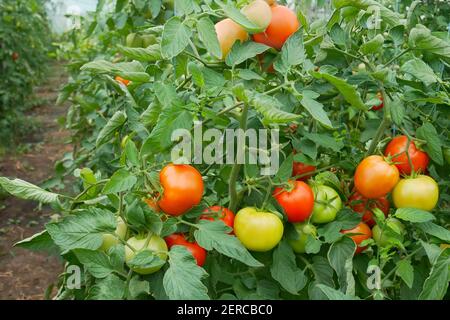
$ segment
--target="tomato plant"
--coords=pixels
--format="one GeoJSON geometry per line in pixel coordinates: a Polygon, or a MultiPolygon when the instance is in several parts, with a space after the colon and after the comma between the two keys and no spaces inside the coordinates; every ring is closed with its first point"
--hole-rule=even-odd
{"type": "MultiPolygon", "coordinates": [[[[69,82],[62,88],[58,101],[70,105],[63,124],[71,133],[70,143],[75,147],[56,163],[54,178],[39,186],[17,179],[0,177],[1,188],[15,196],[48,204],[57,215],[41,233],[18,242],[17,247],[50,249],[61,254],[66,264],[55,299],[371,299],[448,299],[448,249],[440,246],[450,243],[449,174],[448,160],[450,113],[450,46],[446,28],[450,11],[446,3],[439,7],[424,2],[398,1],[394,7],[387,1],[331,1],[333,9],[324,20],[308,14],[302,2],[245,1],[179,0],[159,1],[99,1],[96,12],[82,20],[80,27],[66,33],[58,44],[58,55],[68,61],[69,82]],[[70,266],[81,269],[80,290],[67,287],[70,266]],[[380,285],[376,290],[367,285],[368,270],[379,269],[380,285]],[[411,137],[405,158],[397,154],[405,151],[407,143],[397,143],[399,136],[411,137]],[[130,81],[126,86],[114,79],[118,77],[130,81]],[[101,273],[93,261],[102,261],[101,273]],[[396,143],[398,151],[387,152],[396,143]],[[127,226],[124,237],[119,226],[127,226]],[[169,242],[178,237],[179,246],[169,242]]],[[[11,52],[7,52],[8,63],[12,63],[11,52]]]]}

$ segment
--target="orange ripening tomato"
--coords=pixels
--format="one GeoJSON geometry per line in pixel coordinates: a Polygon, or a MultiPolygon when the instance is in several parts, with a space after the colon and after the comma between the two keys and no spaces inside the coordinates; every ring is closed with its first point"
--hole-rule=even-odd
{"type": "Polygon", "coordinates": [[[166,237],[165,238],[166,243],[169,249],[173,246],[178,245],[186,247],[187,250],[191,252],[191,253],[195,259],[198,266],[203,266],[206,259],[207,254],[205,249],[201,247],[195,242],[188,242],[183,234],[173,234],[166,237]]]}
{"type": "Polygon", "coordinates": [[[389,212],[390,204],[387,198],[384,196],[377,199],[369,199],[365,198],[360,194],[358,192],[354,192],[349,199],[349,205],[354,211],[363,215],[362,221],[371,227],[375,226],[375,222],[373,218],[373,214],[372,210],[376,208],[380,209],[384,214],[387,218],[389,212]]]}
{"type": "Polygon", "coordinates": [[[233,228],[235,215],[232,211],[226,208],[219,206],[213,206],[204,210],[203,213],[207,213],[200,216],[201,221],[202,220],[207,220],[212,221],[219,220],[223,221],[226,225],[232,228],[233,228]]]}
{"type": "Polygon", "coordinates": [[[274,190],[273,195],[274,197],[283,209],[287,216],[289,222],[302,222],[308,219],[311,215],[313,211],[314,205],[314,195],[312,189],[305,182],[301,181],[289,181],[289,187],[287,190],[279,187],[274,190]]]}
{"type": "Polygon", "coordinates": [[[346,234],[356,234],[349,237],[354,241],[357,246],[355,253],[355,254],[359,254],[360,253],[366,249],[366,247],[361,247],[359,246],[363,241],[372,237],[372,232],[368,225],[362,222],[355,227],[355,228],[347,230],[342,230],[341,233],[346,234]]]}
{"type": "Polygon", "coordinates": [[[166,213],[170,215],[177,216],[181,215],[200,203],[203,194],[204,188],[202,177],[199,171],[190,165],[182,164],[169,164],[162,169],[160,173],[160,182],[163,189],[163,194],[157,205],[166,213]]]}
{"type": "Polygon", "coordinates": [[[115,79],[116,81],[120,82],[126,86],[128,86],[130,82],[130,80],[127,80],[119,76],[116,76],[115,79]]]}
{"type": "Polygon", "coordinates": [[[384,196],[390,192],[395,186],[399,180],[399,172],[396,166],[388,163],[383,157],[377,155],[373,155],[367,157],[360,162],[356,169],[354,177],[354,182],[356,190],[363,196],[370,199],[376,199],[384,196]]]}
{"type": "Polygon", "coordinates": [[[296,15],[292,10],[287,7],[279,5],[273,5],[271,8],[272,14],[272,18],[270,23],[265,32],[263,32],[253,35],[254,42],[262,43],[272,47],[278,50],[280,50],[285,42],[289,37],[291,35],[297,31],[300,25],[296,15]]]}
{"type": "Polygon", "coordinates": [[[382,96],[381,92],[378,92],[377,94],[377,98],[382,101],[381,102],[378,106],[374,106],[370,109],[376,111],[382,109],[384,107],[383,94],[382,96]]]}
{"type": "Polygon", "coordinates": [[[415,172],[425,173],[429,162],[429,157],[427,153],[420,150],[416,148],[414,141],[409,141],[408,145],[408,137],[403,135],[402,136],[398,136],[392,139],[387,146],[384,153],[385,156],[392,156],[392,162],[394,162],[396,166],[399,170],[401,174],[411,175],[413,168],[415,172]],[[408,154],[411,161],[412,167],[411,167],[408,158],[408,154]]]}
{"type": "Polygon", "coordinates": [[[227,18],[215,24],[215,29],[221,49],[222,53],[222,59],[225,59],[232,47],[234,43],[238,40],[242,42],[248,40],[248,33],[238,24],[232,20],[227,18]]]}

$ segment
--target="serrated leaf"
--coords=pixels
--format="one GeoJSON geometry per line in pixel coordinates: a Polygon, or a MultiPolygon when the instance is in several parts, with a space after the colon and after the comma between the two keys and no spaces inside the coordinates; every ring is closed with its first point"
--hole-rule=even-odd
{"type": "Polygon", "coordinates": [[[114,272],[114,268],[110,261],[108,257],[104,252],[100,251],[89,250],[83,249],[75,249],[74,252],[79,261],[83,264],[86,269],[96,278],[104,278],[114,272]]]}
{"type": "Polygon", "coordinates": [[[194,4],[193,0],[175,0],[174,3],[175,14],[178,16],[184,15],[188,15],[194,11],[194,4]]]}
{"type": "Polygon", "coordinates": [[[221,58],[222,53],[213,22],[207,17],[202,17],[197,23],[197,28],[200,39],[205,46],[208,52],[217,58],[221,58]]]}
{"type": "Polygon", "coordinates": [[[127,121],[127,117],[125,113],[122,111],[117,111],[106,124],[102,129],[98,135],[96,141],[96,147],[98,148],[109,140],[113,136],[115,132],[121,128],[125,123],[127,121]]]}
{"type": "Polygon", "coordinates": [[[202,279],[207,275],[206,271],[197,265],[193,256],[185,247],[176,245],[172,247],[169,253],[169,262],[170,266],[164,275],[163,284],[167,296],[172,300],[209,300],[208,291],[207,287],[202,283],[202,279]]]}
{"type": "Polygon", "coordinates": [[[271,96],[257,93],[253,97],[250,102],[253,107],[260,113],[264,116],[264,121],[268,123],[284,123],[293,121],[301,117],[299,115],[295,114],[284,111],[282,109],[283,106],[280,101],[275,98],[271,96]]]}
{"type": "Polygon", "coordinates": [[[427,86],[428,86],[439,81],[438,77],[431,68],[426,63],[419,59],[415,58],[415,59],[410,60],[403,64],[400,69],[402,72],[410,74],[418,80],[423,82],[427,86]]]}
{"type": "Polygon", "coordinates": [[[411,260],[405,259],[397,263],[397,268],[396,273],[405,283],[409,288],[412,288],[413,283],[414,279],[414,270],[411,264],[411,260]]]}
{"type": "Polygon", "coordinates": [[[273,278],[287,291],[292,294],[296,295],[299,291],[303,289],[307,282],[307,278],[302,270],[297,267],[295,259],[295,255],[291,247],[285,241],[281,241],[273,253],[273,262],[270,271],[273,278]]]}
{"type": "Polygon", "coordinates": [[[409,45],[415,49],[426,51],[442,57],[448,60],[450,59],[450,42],[439,38],[431,34],[431,31],[424,26],[419,24],[412,28],[409,35],[409,45]]]}
{"type": "Polygon", "coordinates": [[[115,172],[108,182],[105,185],[101,193],[107,194],[112,193],[117,193],[130,190],[137,182],[137,178],[126,169],[120,169],[115,172]]]}
{"type": "Polygon", "coordinates": [[[231,50],[228,54],[225,61],[228,66],[235,66],[249,59],[270,49],[269,46],[263,44],[250,41],[244,42],[236,41],[233,46],[231,50]]]}
{"type": "Polygon", "coordinates": [[[443,250],[441,254],[437,259],[435,263],[432,268],[428,277],[424,282],[423,289],[418,298],[420,300],[439,300],[443,299],[446,294],[449,283],[449,273],[450,257],[443,250]]]}
{"type": "Polygon", "coordinates": [[[111,274],[106,277],[106,278],[98,280],[93,287],[89,291],[88,299],[95,300],[122,300],[125,292],[125,281],[121,280],[117,275],[111,274]]]}
{"type": "Polygon", "coordinates": [[[359,300],[357,297],[350,295],[345,294],[335,289],[330,287],[323,284],[317,284],[317,287],[326,295],[329,300],[359,300]]]}
{"type": "Polygon", "coordinates": [[[407,221],[415,223],[427,222],[431,221],[435,219],[434,215],[426,211],[414,208],[398,208],[395,213],[395,217],[405,221],[407,221]]]}
{"type": "Polygon", "coordinates": [[[450,243],[450,231],[447,229],[441,226],[435,224],[431,222],[426,222],[424,223],[420,223],[416,225],[419,228],[426,233],[438,238],[448,243],[450,243]]]}
{"type": "Polygon", "coordinates": [[[278,72],[284,73],[288,71],[292,66],[296,66],[301,64],[305,61],[306,55],[305,50],[303,44],[303,31],[304,30],[300,29],[290,36],[284,44],[281,51],[281,59],[279,59],[275,62],[274,67],[278,72]]]}
{"type": "Polygon", "coordinates": [[[79,248],[84,249],[96,250],[103,244],[103,233],[113,233],[116,227],[116,217],[111,211],[94,208],[90,208],[90,209],[79,212],[75,215],[68,216],[60,222],[50,223],[46,225],[46,229],[55,243],[63,250],[70,250],[79,248]]]}
{"type": "Polygon", "coordinates": [[[14,244],[14,246],[30,250],[41,250],[53,253],[59,253],[59,248],[57,247],[47,231],[48,230],[44,230],[20,241],[14,244]]]}
{"type": "Polygon", "coordinates": [[[348,237],[342,237],[341,239],[335,242],[331,245],[327,255],[330,264],[336,272],[338,276],[341,291],[345,292],[346,294],[353,295],[355,290],[355,281],[352,273],[353,269],[353,257],[356,247],[356,246],[352,239],[348,237]]]}
{"type": "Polygon", "coordinates": [[[173,17],[168,20],[164,26],[162,37],[161,46],[161,52],[164,58],[169,59],[173,58],[182,52],[186,48],[189,43],[190,38],[192,34],[191,30],[181,22],[180,18],[176,17],[173,17]]]}
{"type": "Polygon", "coordinates": [[[332,124],[327,114],[324,110],[324,105],[312,98],[316,94],[311,91],[307,90],[303,91],[303,97],[300,101],[302,105],[308,112],[313,118],[323,125],[328,128],[333,128],[332,124]]]}
{"type": "Polygon", "coordinates": [[[257,33],[263,31],[261,28],[252,22],[240,11],[235,7],[234,7],[232,3],[225,4],[219,3],[219,4],[223,10],[226,16],[231,19],[238,24],[248,31],[250,33],[257,33]]]}
{"type": "Polygon", "coordinates": [[[166,262],[166,261],[162,259],[157,255],[155,255],[152,251],[148,250],[143,250],[135,255],[131,260],[126,263],[131,267],[129,268],[159,268],[163,266],[166,262]]]}
{"type": "Polygon", "coordinates": [[[58,201],[59,194],[53,193],[45,190],[37,186],[23,180],[19,179],[10,180],[10,179],[4,177],[0,177],[0,186],[6,191],[12,195],[19,198],[29,200],[33,200],[38,201],[42,203],[54,203],[58,201]]]}
{"type": "Polygon", "coordinates": [[[362,44],[360,48],[361,52],[365,55],[366,55],[378,52],[378,51],[382,50],[384,41],[384,39],[383,35],[379,34],[372,39],[362,44]]]}
{"type": "Polygon", "coordinates": [[[221,221],[214,221],[214,222],[202,220],[197,224],[198,228],[194,234],[196,240],[200,246],[209,251],[214,249],[220,253],[237,260],[251,267],[259,267],[263,266],[259,261],[254,258],[236,237],[227,233],[231,230],[221,221]]]}
{"type": "Polygon", "coordinates": [[[423,140],[427,142],[423,145],[423,149],[426,151],[433,161],[442,166],[443,164],[442,144],[436,129],[432,124],[427,122],[420,127],[416,130],[416,137],[423,140]]]}
{"type": "Polygon", "coordinates": [[[160,45],[156,44],[153,44],[146,48],[134,48],[126,47],[119,45],[117,46],[119,50],[119,52],[123,54],[125,56],[131,59],[137,60],[145,62],[152,62],[159,61],[161,58],[160,45]]]}

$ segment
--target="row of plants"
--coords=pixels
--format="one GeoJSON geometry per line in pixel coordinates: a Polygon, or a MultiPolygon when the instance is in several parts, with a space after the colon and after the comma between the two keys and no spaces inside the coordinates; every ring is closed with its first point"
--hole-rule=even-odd
{"type": "MultiPolygon", "coordinates": [[[[62,91],[59,100],[72,102],[65,123],[72,131],[76,150],[57,163],[57,176],[44,187],[62,187],[66,175],[74,175],[73,194],[59,194],[18,179],[0,178],[0,185],[14,196],[50,204],[56,214],[43,231],[16,244],[20,247],[57,252],[67,263],[60,280],[57,299],[448,299],[449,263],[449,169],[450,42],[440,23],[429,19],[429,15],[446,17],[446,6],[437,0],[435,6],[398,0],[395,7],[373,0],[333,0],[331,18],[316,20],[282,1],[141,1],[100,1],[96,11],[71,38],[71,80],[62,91]],[[180,140],[171,140],[175,128],[195,133],[200,121],[202,129],[278,130],[278,141],[271,136],[268,150],[279,155],[280,168],[272,174],[263,174],[264,163],[221,162],[205,163],[185,150],[173,155],[180,140]]],[[[249,158],[256,150],[262,159],[265,149],[239,139],[232,150],[249,158]]],[[[201,148],[203,157],[213,154],[213,136],[192,147],[201,148]]]]}
{"type": "Polygon", "coordinates": [[[40,0],[24,1],[0,0],[0,72],[1,76],[0,81],[0,140],[2,145],[8,145],[30,131],[29,121],[24,121],[23,111],[33,105],[33,88],[41,82],[46,74],[47,55],[51,41],[51,33],[45,9],[45,1],[40,0]]]}

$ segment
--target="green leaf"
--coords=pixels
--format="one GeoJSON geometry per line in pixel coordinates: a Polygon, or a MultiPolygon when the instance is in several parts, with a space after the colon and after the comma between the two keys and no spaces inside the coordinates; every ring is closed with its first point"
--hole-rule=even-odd
{"type": "Polygon", "coordinates": [[[405,114],[405,108],[402,101],[396,96],[391,102],[390,105],[392,119],[395,124],[399,126],[403,125],[403,121],[405,114]]]}
{"type": "Polygon", "coordinates": [[[299,291],[303,289],[307,282],[307,279],[302,270],[297,267],[295,259],[295,255],[292,249],[288,243],[284,241],[281,241],[273,253],[273,262],[270,271],[273,278],[287,291],[292,294],[296,295],[299,291]]]}
{"type": "Polygon", "coordinates": [[[303,97],[300,101],[302,105],[309,113],[313,118],[323,125],[328,128],[333,128],[330,120],[327,114],[323,109],[324,105],[314,99],[317,98],[318,94],[312,91],[306,90],[303,93],[303,97]]]}
{"type": "Polygon", "coordinates": [[[226,5],[219,3],[219,4],[222,8],[226,16],[244,28],[247,32],[252,33],[258,33],[262,31],[260,27],[253,23],[242,13],[235,7],[230,3],[226,5]]]}
{"type": "Polygon", "coordinates": [[[228,66],[235,66],[268,50],[270,47],[266,45],[250,41],[245,42],[241,43],[240,41],[236,41],[233,46],[231,50],[227,56],[225,61],[228,66]]]}
{"type": "Polygon", "coordinates": [[[188,15],[194,11],[194,4],[193,0],[175,0],[174,3],[175,14],[178,16],[187,15],[188,15]]]}
{"type": "Polygon", "coordinates": [[[337,152],[341,150],[344,146],[343,142],[337,140],[333,137],[329,135],[325,134],[321,134],[304,132],[305,137],[319,145],[337,152]]]}
{"type": "Polygon", "coordinates": [[[55,193],[49,192],[37,186],[23,180],[19,179],[10,180],[10,179],[4,177],[0,177],[0,185],[4,190],[12,195],[21,199],[38,201],[42,203],[53,203],[57,202],[60,195],[55,193]]]}
{"type": "Polygon", "coordinates": [[[53,253],[59,253],[59,248],[57,247],[47,231],[48,230],[44,230],[20,241],[14,244],[14,246],[30,250],[41,250],[53,253]]]}
{"type": "Polygon", "coordinates": [[[434,215],[426,211],[414,208],[398,208],[395,213],[395,217],[403,220],[415,223],[427,222],[431,221],[435,219],[434,215]]]}
{"type": "Polygon", "coordinates": [[[180,18],[176,17],[173,17],[168,20],[164,26],[162,37],[161,46],[161,52],[164,58],[169,59],[173,58],[182,52],[186,48],[189,43],[190,38],[192,34],[191,30],[181,22],[180,18]]]}
{"type": "Polygon", "coordinates": [[[125,79],[136,82],[147,82],[150,80],[150,76],[146,73],[144,68],[141,63],[137,61],[129,62],[117,63],[115,64],[105,60],[97,60],[86,64],[81,67],[81,71],[87,71],[96,74],[110,74],[115,76],[117,75],[125,79]]]}
{"type": "Polygon", "coordinates": [[[360,95],[356,88],[348,83],[343,79],[337,77],[330,74],[325,73],[313,72],[314,76],[319,79],[324,79],[334,86],[342,95],[347,102],[355,108],[363,111],[367,111],[367,108],[362,100],[360,95]]]}
{"type": "Polygon", "coordinates": [[[442,166],[444,164],[443,159],[442,148],[442,144],[436,129],[432,124],[427,122],[420,127],[416,130],[416,137],[423,140],[427,142],[423,145],[423,149],[426,151],[433,161],[442,166]]]}
{"type": "Polygon", "coordinates": [[[173,103],[178,99],[177,93],[175,87],[171,84],[156,82],[154,86],[155,95],[159,102],[165,107],[169,106],[173,103]]]}
{"type": "Polygon", "coordinates": [[[103,244],[103,233],[113,233],[116,227],[116,217],[111,211],[94,208],[89,208],[91,209],[81,211],[74,215],[67,216],[60,222],[50,223],[46,225],[46,229],[55,243],[63,250],[70,250],[79,248],[84,249],[96,250],[103,244]]]}
{"type": "Polygon", "coordinates": [[[194,234],[196,240],[200,246],[209,251],[215,249],[220,253],[237,260],[251,267],[259,267],[263,266],[259,261],[254,258],[236,237],[227,233],[231,230],[221,221],[214,221],[214,222],[202,220],[197,224],[198,228],[194,234]]]}
{"type": "Polygon", "coordinates": [[[432,84],[438,82],[439,78],[434,72],[426,63],[419,59],[415,58],[406,62],[402,65],[400,70],[405,73],[407,73],[413,76],[417,79],[421,81],[427,86],[432,84]]]}
{"type": "Polygon", "coordinates": [[[413,288],[412,287],[414,279],[414,270],[411,264],[411,260],[405,259],[398,262],[397,265],[396,275],[398,275],[405,283],[409,288],[413,288]]]}
{"type": "Polygon", "coordinates": [[[117,46],[119,50],[120,53],[129,58],[145,62],[152,62],[159,61],[161,58],[160,45],[156,44],[153,44],[146,48],[134,48],[126,47],[119,45],[117,46]]]}
{"type": "Polygon", "coordinates": [[[348,237],[343,237],[331,245],[327,255],[329,263],[336,272],[338,276],[341,291],[345,292],[345,293],[350,295],[354,295],[355,287],[355,281],[352,273],[353,269],[353,257],[356,247],[356,246],[352,239],[348,237]]]}
{"type": "Polygon", "coordinates": [[[130,139],[126,142],[126,143],[124,151],[126,158],[133,166],[138,167],[140,166],[138,150],[135,143],[130,139]]]}
{"type": "Polygon", "coordinates": [[[79,261],[83,264],[86,269],[96,278],[104,278],[114,272],[114,268],[109,259],[107,255],[102,251],[97,251],[82,249],[75,249],[74,252],[79,261]]]}
{"type": "Polygon", "coordinates": [[[428,277],[424,282],[423,289],[419,296],[418,300],[442,300],[446,294],[449,283],[449,272],[450,258],[443,250],[441,254],[432,267],[432,268],[428,277]]]}
{"type": "Polygon", "coordinates": [[[420,223],[416,225],[419,228],[426,233],[438,238],[448,243],[450,243],[450,231],[447,229],[431,222],[426,222],[424,223],[420,223]]]}
{"type": "Polygon", "coordinates": [[[172,247],[169,253],[169,262],[170,266],[164,275],[163,282],[164,288],[167,295],[171,300],[209,300],[208,291],[207,287],[202,283],[202,279],[207,275],[206,271],[197,265],[193,256],[185,247],[176,245],[172,247]]]}
{"type": "Polygon", "coordinates": [[[341,9],[349,6],[357,8],[361,10],[365,10],[370,12],[373,14],[379,12],[382,21],[392,26],[395,26],[401,24],[401,18],[400,14],[394,12],[384,6],[379,2],[375,0],[332,0],[332,5],[337,9],[341,9]]]}
{"type": "Polygon", "coordinates": [[[105,143],[110,139],[111,139],[115,132],[121,128],[125,123],[127,121],[127,117],[125,113],[122,111],[117,111],[106,124],[102,129],[98,135],[96,141],[96,147],[98,148],[105,143]]]}
{"type": "Polygon", "coordinates": [[[140,280],[140,276],[135,276],[130,280],[129,287],[129,293],[132,298],[137,298],[141,295],[149,295],[150,293],[150,286],[149,282],[144,280],[140,280]]]}
{"type": "Polygon", "coordinates": [[[383,35],[379,34],[372,39],[362,44],[360,48],[361,52],[365,55],[366,55],[378,52],[378,51],[382,50],[384,41],[384,39],[383,35]]]}
{"type": "Polygon", "coordinates": [[[284,111],[282,109],[283,106],[281,102],[275,98],[271,96],[258,93],[253,96],[250,102],[253,107],[260,113],[264,116],[264,122],[269,123],[282,123],[291,122],[301,117],[299,115],[295,114],[284,111]]]}
{"type": "Polygon", "coordinates": [[[120,169],[114,173],[110,179],[105,185],[102,191],[103,194],[117,193],[130,190],[137,182],[137,178],[126,169],[120,169]]]}
{"type": "Polygon", "coordinates": [[[200,39],[205,46],[208,52],[217,58],[221,58],[222,54],[221,48],[219,43],[213,22],[207,17],[202,17],[197,23],[197,28],[200,39]]]}
{"type": "Polygon", "coordinates": [[[143,250],[135,255],[131,260],[126,263],[132,268],[148,268],[161,267],[165,264],[165,260],[162,260],[159,256],[155,255],[152,251],[148,250],[143,250]]]}
{"type": "Polygon", "coordinates": [[[188,63],[188,72],[191,74],[193,82],[199,87],[202,88],[205,86],[205,80],[199,66],[194,62],[193,63],[192,61],[188,63]]]}
{"type": "Polygon", "coordinates": [[[106,278],[98,280],[95,284],[90,290],[87,298],[93,300],[122,300],[125,292],[125,281],[122,280],[117,276],[113,274],[109,274],[106,278]]]}
{"type": "Polygon", "coordinates": [[[293,158],[294,158],[293,154],[290,154],[283,162],[277,172],[275,177],[274,178],[274,182],[277,183],[283,183],[287,181],[292,176],[293,166],[293,158]]]}
{"type": "Polygon", "coordinates": [[[240,69],[238,75],[241,79],[248,80],[263,80],[265,79],[258,74],[248,69],[240,69]]]}
{"type": "Polygon", "coordinates": [[[429,52],[444,58],[448,60],[450,59],[450,42],[439,38],[431,34],[431,31],[424,26],[419,24],[415,27],[411,29],[409,36],[409,43],[411,47],[415,49],[429,52]]]}
{"type": "Polygon", "coordinates": [[[359,300],[356,296],[347,295],[343,293],[342,292],[330,287],[323,284],[317,284],[317,287],[326,295],[329,300],[359,300]]]}
{"type": "Polygon", "coordinates": [[[305,61],[306,55],[303,43],[303,31],[304,30],[300,29],[290,36],[284,44],[281,51],[281,59],[279,59],[275,62],[274,67],[278,72],[283,73],[287,72],[292,66],[296,66],[301,64],[305,61]]]}

